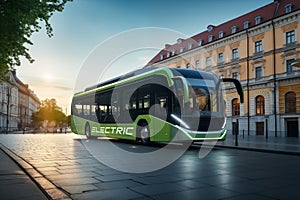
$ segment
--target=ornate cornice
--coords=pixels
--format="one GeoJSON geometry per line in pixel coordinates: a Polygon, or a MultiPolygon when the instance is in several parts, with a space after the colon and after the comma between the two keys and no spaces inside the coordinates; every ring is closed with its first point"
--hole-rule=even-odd
{"type": "Polygon", "coordinates": [[[254,42],[259,41],[264,39],[264,33],[262,33],[257,35],[256,35],[252,37],[251,36],[252,42],[254,42]]]}
{"type": "Polygon", "coordinates": [[[218,52],[216,53],[221,53],[225,51],[225,46],[223,46],[221,47],[216,50],[218,52]]]}
{"type": "Polygon", "coordinates": [[[296,22],[300,20],[300,10],[297,11],[287,15],[285,15],[274,20],[275,28],[278,28],[294,22],[296,22]]]}
{"type": "Polygon", "coordinates": [[[254,60],[250,63],[253,65],[259,64],[260,63],[264,63],[265,61],[265,59],[263,58],[259,58],[254,60]]]}
{"type": "Polygon", "coordinates": [[[288,24],[281,27],[281,28],[283,31],[284,32],[288,32],[296,29],[298,25],[298,22],[295,22],[288,24]]]}
{"type": "Polygon", "coordinates": [[[230,44],[229,43],[230,49],[235,49],[239,47],[240,43],[240,41],[234,43],[230,44]]]}

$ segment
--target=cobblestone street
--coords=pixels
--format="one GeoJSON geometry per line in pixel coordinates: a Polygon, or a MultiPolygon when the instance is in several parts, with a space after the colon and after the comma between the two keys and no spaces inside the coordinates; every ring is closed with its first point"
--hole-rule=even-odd
{"type": "MultiPolygon", "coordinates": [[[[0,135],[0,143],[22,158],[41,174],[43,178],[53,184],[68,197],[75,199],[195,199],[240,199],[293,199],[300,194],[298,187],[300,182],[300,157],[287,155],[216,148],[203,159],[198,158],[199,148],[191,148],[177,161],[167,167],[160,170],[148,173],[125,173],[110,168],[99,162],[88,152],[83,144],[90,142],[83,137],[71,134],[14,134],[9,135],[0,135]]],[[[138,152],[158,150],[159,146],[149,146],[135,145],[134,151],[138,152]]],[[[115,145],[125,149],[134,145],[130,143],[114,142],[115,145]]],[[[100,144],[109,141],[97,140],[93,141],[100,144]]]]}

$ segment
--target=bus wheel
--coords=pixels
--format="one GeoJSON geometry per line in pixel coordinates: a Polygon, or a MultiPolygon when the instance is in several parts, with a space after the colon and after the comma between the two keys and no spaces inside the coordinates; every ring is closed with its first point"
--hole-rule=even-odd
{"type": "Polygon", "coordinates": [[[89,139],[91,138],[91,134],[90,127],[89,123],[86,123],[85,128],[85,134],[88,140],[89,139]]]}
{"type": "Polygon", "coordinates": [[[148,125],[146,124],[142,124],[142,125],[138,127],[138,131],[137,132],[138,134],[138,138],[137,138],[139,142],[141,142],[143,144],[149,144],[150,142],[150,130],[148,125]]]}

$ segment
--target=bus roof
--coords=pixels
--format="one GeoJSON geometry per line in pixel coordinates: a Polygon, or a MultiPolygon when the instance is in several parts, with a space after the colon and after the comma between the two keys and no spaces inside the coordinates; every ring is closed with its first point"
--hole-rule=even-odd
{"type": "Polygon", "coordinates": [[[217,76],[214,74],[210,72],[208,72],[197,70],[190,69],[178,68],[172,68],[172,70],[175,76],[178,75],[182,76],[186,78],[197,78],[211,80],[217,81],[217,76]]]}
{"type": "Polygon", "coordinates": [[[121,76],[116,77],[112,79],[105,81],[93,86],[86,88],[83,92],[79,92],[73,95],[75,96],[75,97],[84,95],[111,88],[131,82],[142,79],[146,77],[148,77],[152,75],[162,75],[166,77],[170,86],[171,85],[173,84],[172,78],[173,76],[172,70],[171,72],[170,68],[166,68],[148,67],[150,68],[145,68],[133,71],[121,76]]]}
{"type": "Polygon", "coordinates": [[[217,78],[216,76],[211,73],[202,71],[189,69],[175,68],[166,68],[150,67],[146,67],[148,68],[144,68],[130,72],[124,75],[120,76],[101,82],[96,85],[89,87],[86,88],[83,92],[79,92],[75,94],[74,93],[74,97],[77,97],[92,93],[110,88],[128,83],[132,81],[134,81],[139,80],[152,75],[162,75],[166,77],[169,84],[169,85],[173,85],[173,80],[171,78],[175,76],[183,76],[186,78],[199,78],[203,79],[216,80],[217,78]]]}
{"type": "Polygon", "coordinates": [[[123,75],[116,77],[113,78],[99,83],[93,86],[88,87],[83,91],[88,91],[96,88],[100,88],[100,87],[114,83],[119,81],[122,80],[135,76],[136,76],[140,74],[145,73],[152,70],[157,69],[157,67],[150,67],[152,68],[148,67],[150,68],[144,68],[129,72],[123,75]]]}

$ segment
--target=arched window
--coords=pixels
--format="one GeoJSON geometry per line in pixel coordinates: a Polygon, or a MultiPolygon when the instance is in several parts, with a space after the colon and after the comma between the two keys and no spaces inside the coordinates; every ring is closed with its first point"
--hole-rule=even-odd
{"type": "Polygon", "coordinates": [[[256,115],[264,115],[265,113],[265,106],[264,97],[260,95],[256,97],[256,115]]]}
{"type": "Polygon", "coordinates": [[[293,92],[289,92],[285,94],[285,112],[288,113],[296,113],[296,94],[293,92]]]}
{"type": "Polygon", "coordinates": [[[236,98],[232,100],[232,116],[236,116],[240,115],[240,102],[238,98],[236,98]]]}

